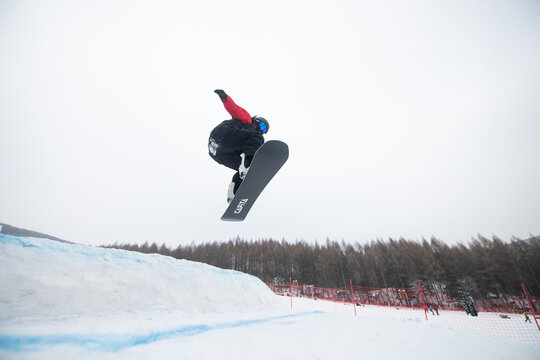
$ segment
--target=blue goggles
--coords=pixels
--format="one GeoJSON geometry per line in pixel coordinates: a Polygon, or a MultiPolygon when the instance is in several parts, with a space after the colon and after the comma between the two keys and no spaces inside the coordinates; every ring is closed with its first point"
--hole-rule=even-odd
{"type": "Polygon", "coordinates": [[[259,122],[259,127],[262,133],[262,134],[266,134],[268,130],[266,124],[263,122],[259,122]]]}

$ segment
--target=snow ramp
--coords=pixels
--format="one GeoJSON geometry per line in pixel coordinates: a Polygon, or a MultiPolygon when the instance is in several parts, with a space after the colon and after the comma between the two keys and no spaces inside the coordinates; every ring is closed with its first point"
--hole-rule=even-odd
{"type": "Polygon", "coordinates": [[[235,271],[222,269],[205,264],[153,254],[144,254],[116,249],[107,249],[77,244],[64,243],[47,239],[29,238],[0,234],[0,323],[13,329],[20,325],[59,321],[86,318],[98,318],[105,321],[109,318],[139,319],[145,314],[155,320],[158,313],[163,315],[164,322],[171,313],[178,320],[220,314],[241,314],[246,312],[269,311],[283,309],[278,300],[265,284],[256,277],[235,271]]]}

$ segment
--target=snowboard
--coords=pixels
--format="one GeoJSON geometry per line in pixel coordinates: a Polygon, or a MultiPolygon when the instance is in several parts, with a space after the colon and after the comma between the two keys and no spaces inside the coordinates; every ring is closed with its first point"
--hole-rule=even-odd
{"type": "Polygon", "coordinates": [[[288,145],[283,142],[276,140],[271,140],[264,143],[256,152],[244,179],[230,204],[221,218],[224,221],[242,221],[245,219],[256,200],[267,185],[288,159],[289,153],[288,145]]]}

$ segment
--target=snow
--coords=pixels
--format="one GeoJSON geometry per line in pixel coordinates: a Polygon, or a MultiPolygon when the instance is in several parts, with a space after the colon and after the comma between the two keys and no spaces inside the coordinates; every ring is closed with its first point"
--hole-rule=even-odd
{"type": "Polygon", "coordinates": [[[149,255],[119,250],[64,243],[43,239],[17,237],[0,234],[0,359],[51,359],[56,358],[89,359],[201,359],[231,358],[238,359],[332,359],[343,357],[386,359],[450,359],[463,358],[486,359],[540,359],[540,343],[482,333],[458,326],[463,321],[446,321],[444,316],[426,321],[422,310],[358,307],[356,317],[351,305],[294,298],[292,311],[289,298],[274,295],[263,282],[252,276],[203,264],[153,254],[149,255]]]}

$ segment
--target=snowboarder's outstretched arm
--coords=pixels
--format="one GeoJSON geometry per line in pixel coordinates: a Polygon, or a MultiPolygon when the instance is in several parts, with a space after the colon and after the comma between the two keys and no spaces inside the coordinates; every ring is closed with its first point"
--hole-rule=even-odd
{"type": "Polygon", "coordinates": [[[245,124],[251,124],[252,120],[251,116],[246,110],[239,106],[233,101],[231,97],[226,94],[223,90],[218,90],[213,91],[219,96],[222,101],[225,108],[230,115],[245,124]]]}

